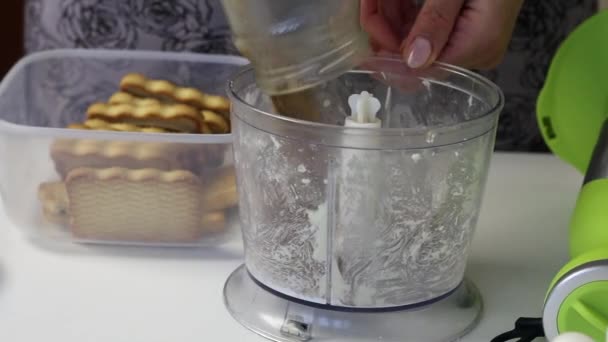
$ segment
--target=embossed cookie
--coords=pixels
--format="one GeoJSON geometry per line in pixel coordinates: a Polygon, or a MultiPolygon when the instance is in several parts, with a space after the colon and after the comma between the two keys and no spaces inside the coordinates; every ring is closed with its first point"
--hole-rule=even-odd
{"type": "Polygon", "coordinates": [[[90,106],[87,111],[87,119],[99,119],[107,122],[116,123],[125,123],[143,127],[156,127],[177,132],[188,133],[204,133],[208,131],[202,117],[197,110],[187,105],[179,104],[149,104],[145,105],[137,104],[113,104],[97,103],[90,106]]]}
{"type": "Polygon", "coordinates": [[[213,211],[224,210],[236,206],[238,202],[238,197],[235,170],[233,167],[224,167],[216,172],[209,184],[207,184],[204,190],[202,202],[203,210],[208,211],[213,211]]]}
{"type": "Polygon", "coordinates": [[[138,97],[126,92],[117,92],[109,98],[107,103],[112,105],[119,104],[130,104],[138,106],[155,105],[159,105],[162,103],[158,99],[142,97],[138,97]]]}
{"type": "Polygon", "coordinates": [[[71,124],[67,127],[72,129],[93,130],[115,131],[124,132],[128,132],[151,133],[171,133],[172,131],[163,128],[153,127],[142,127],[130,124],[124,123],[113,123],[107,122],[103,120],[97,119],[89,119],[82,123],[76,124],[71,124]]]}
{"type": "Polygon", "coordinates": [[[158,99],[165,102],[181,103],[189,105],[201,110],[212,110],[224,114],[229,112],[230,108],[230,103],[228,99],[222,96],[206,94],[195,88],[181,87],[165,80],[157,80],[149,79],[143,75],[135,73],[131,73],[124,76],[120,83],[120,89],[125,92],[141,97],[150,97],[158,99]]]}
{"type": "MultiPolygon", "coordinates": [[[[65,183],[58,181],[56,182],[49,182],[40,184],[38,192],[38,197],[41,203],[44,216],[46,220],[52,223],[60,224],[69,227],[71,214],[70,209],[70,202],[65,183]]],[[[218,233],[222,231],[226,228],[226,215],[224,211],[206,212],[198,211],[202,216],[199,220],[200,229],[205,234],[218,233]]],[[[85,212],[81,212],[82,215],[98,215],[97,210],[93,210],[89,213],[85,212]]],[[[123,211],[122,212],[128,214],[137,215],[136,211],[123,211]]],[[[85,196],[95,196],[95,193],[89,193],[85,196]]],[[[135,216],[132,220],[138,220],[135,216]]],[[[95,187],[91,189],[96,191],[95,187]]],[[[133,227],[128,228],[133,230],[133,227]]]]}
{"type": "Polygon", "coordinates": [[[44,217],[50,222],[60,224],[67,224],[69,220],[69,214],[68,216],[69,206],[67,193],[63,182],[47,182],[39,185],[38,192],[38,198],[41,203],[44,217]]]}
{"type": "Polygon", "coordinates": [[[205,233],[218,233],[226,229],[227,222],[226,221],[226,215],[224,211],[218,211],[212,212],[204,213],[201,221],[201,227],[204,229],[205,233]]]}
{"type": "MultiPolygon", "coordinates": [[[[50,154],[59,175],[64,179],[71,170],[82,167],[99,168],[122,167],[132,169],[153,168],[163,170],[184,169],[197,173],[202,165],[219,165],[223,159],[223,151],[208,148],[195,144],[188,144],[153,142],[121,141],[74,139],[59,139],[52,144],[50,154]]],[[[220,145],[210,145],[210,147],[220,147],[220,145]]]]}
{"type": "Polygon", "coordinates": [[[230,133],[230,125],[228,121],[222,116],[212,111],[206,110],[202,110],[201,114],[205,123],[213,133],[218,134],[223,134],[230,133]]]}
{"type": "Polygon", "coordinates": [[[121,168],[98,169],[82,168],[70,171],[65,183],[69,200],[70,226],[73,234],[80,239],[121,241],[175,243],[179,242],[192,242],[200,239],[204,232],[201,221],[201,193],[202,185],[198,177],[187,171],[161,171],[152,169],[132,170],[121,168]]]}
{"type": "MultiPolygon", "coordinates": [[[[210,110],[200,110],[204,122],[211,132],[212,133],[221,134],[230,133],[230,125],[227,119],[222,115],[210,110]]],[[[151,98],[144,98],[138,97],[126,92],[117,92],[110,97],[107,103],[112,105],[121,104],[130,104],[138,106],[159,105],[161,101],[151,98]]]]}

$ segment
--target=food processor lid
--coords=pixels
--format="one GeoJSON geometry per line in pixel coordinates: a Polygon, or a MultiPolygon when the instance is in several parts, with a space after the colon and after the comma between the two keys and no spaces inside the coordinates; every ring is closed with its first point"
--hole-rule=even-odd
{"type": "Polygon", "coordinates": [[[605,39],[608,35],[608,10],[597,14],[580,25],[565,41],[560,47],[551,64],[545,84],[540,94],[537,105],[537,119],[543,138],[553,153],[572,165],[582,173],[586,173],[602,126],[608,117],[608,50],[605,39]]]}

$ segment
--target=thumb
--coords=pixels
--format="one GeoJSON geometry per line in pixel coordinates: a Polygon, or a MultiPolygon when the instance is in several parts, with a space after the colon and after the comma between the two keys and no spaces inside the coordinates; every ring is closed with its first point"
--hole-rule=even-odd
{"type": "Polygon", "coordinates": [[[447,43],[453,30],[455,23],[458,18],[465,0],[426,0],[418,15],[414,24],[407,38],[402,45],[402,53],[407,62],[409,67],[414,69],[428,66],[436,60],[447,43]]]}

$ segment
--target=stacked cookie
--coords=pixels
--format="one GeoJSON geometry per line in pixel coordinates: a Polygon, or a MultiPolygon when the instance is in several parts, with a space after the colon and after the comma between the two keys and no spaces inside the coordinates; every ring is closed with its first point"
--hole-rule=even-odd
{"type": "MultiPolygon", "coordinates": [[[[77,239],[92,241],[134,242],[145,243],[193,243],[210,233],[216,233],[225,229],[227,212],[237,205],[236,180],[233,166],[224,166],[225,144],[180,143],[109,140],[63,139],[52,143],[50,154],[60,180],[40,184],[38,193],[44,217],[50,222],[66,226],[77,239]]],[[[128,74],[120,81],[120,90],[103,103],[94,103],[88,108],[84,122],[68,125],[73,129],[117,131],[139,133],[225,134],[231,132],[228,118],[229,102],[225,97],[206,94],[196,89],[178,86],[163,80],[151,80],[140,74],[128,74]]]]}
{"type": "Polygon", "coordinates": [[[111,96],[106,103],[95,103],[88,108],[86,120],[82,123],[72,124],[68,128],[91,129],[99,129],[121,131],[168,133],[202,133],[225,134],[230,132],[228,117],[230,106],[229,100],[225,97],[203,93],[197,89],[186,87],[181,87],[165,80],[153,80],[139,74],[128,74],[120,81],[120,91],[111,96]]]}

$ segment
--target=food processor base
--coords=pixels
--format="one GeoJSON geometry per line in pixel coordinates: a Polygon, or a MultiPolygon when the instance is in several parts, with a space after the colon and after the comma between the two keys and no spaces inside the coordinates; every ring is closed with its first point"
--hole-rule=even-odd
{"type": "Polygon", "coordinates": [[[243,264],[231,274],[224,287],[224,298],[227,309],[235,319],[247,328],[260,335],[273,341],[284,342],[321,340],[326,341],[407,341],[448,342],[455,341],[472,330],[480,319],[482,308],[481,296],[474,284],[466,280],[452,293],[427,305],[397,311],[361,312],[327,309],[294,302],[264,289],[251,278],[243,264]]]}

